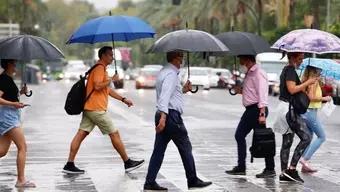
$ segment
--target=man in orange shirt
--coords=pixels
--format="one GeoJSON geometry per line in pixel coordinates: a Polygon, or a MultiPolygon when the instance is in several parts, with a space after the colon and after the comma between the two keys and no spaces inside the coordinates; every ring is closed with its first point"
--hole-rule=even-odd
{"type": "Polygon", "coordinates": [[[109,86],[111,81],[115,81],[118,79],[118,75],[109,78],[105,68],[113,62],[113,54],[112,47],[104,46],[98,51],[99,60],[96,65],[97,65],[90,73],[88,77],[86,92],[88,97],[89,97],[85,104],[79,130],[73,139],[70,147],[70,151],[68,161],[64,167],[62,172],[66,173],[75,174],[84,173],[85,171],[80,169],[75,166],[74,161],[76,155],[82,142],[91,131],[92,131],[96,125],[104,135],[107,134],[109,135],[113,146],[119,154],[124,162],[125,171],[129,172],[140,167],[144,162],[144,160],[137,161],[133,160],[128,157],[118,131],[114,126],[112,121],[107,111],[108,101],[108,97],[109,95],[114,98],[121,101],[129,107],[133,106],[133,102],[120,95],[109,86]]]}

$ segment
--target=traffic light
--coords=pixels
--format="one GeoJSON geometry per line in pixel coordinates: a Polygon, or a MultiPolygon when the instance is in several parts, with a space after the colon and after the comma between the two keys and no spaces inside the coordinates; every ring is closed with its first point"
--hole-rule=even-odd
{"type": "Polygon", "coordinates": [[[180,5],[181,1],[182,0],[172,0],[172,4],[175,5],[180,5]]]}

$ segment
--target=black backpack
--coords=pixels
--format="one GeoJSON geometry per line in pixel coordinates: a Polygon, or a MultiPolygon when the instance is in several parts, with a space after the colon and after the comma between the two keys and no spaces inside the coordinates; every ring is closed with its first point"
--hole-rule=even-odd
{"type": "Polygon", "coordinates": [[[67,114],[72,115],[79,115],[82,111],[83,113],[85,103],[90,97],[92,94],[94,90],[93,89],[87,97],[86,96],[86,79],[89,74],[93,69],[99,65],[100,64],[96,64],[86,72],[84,76],[81,75],[79,80],[73,85],[67,96],[64,108],[67,114]]]}
{"type": "Polygon", "coordinates": [[[265,125],[258,128],[254,128],[253,132],[253,136],[252,145],[249,150],[250,150],[251,156],[251,162],[253,162],[253,158],[259,158],[274,157],[276,153],[275,135],[272,129],[270,128],[266,128],[265,125]]]}

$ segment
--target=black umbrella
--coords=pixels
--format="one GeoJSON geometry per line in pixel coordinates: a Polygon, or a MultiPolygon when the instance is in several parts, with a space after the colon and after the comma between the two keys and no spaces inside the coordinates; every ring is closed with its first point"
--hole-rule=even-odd
{"type": "MultiPolygon", "coordinates": [[[[230,50],[229,54],[235,56],[242,55],[253,55],[255,56],[260,53],[266,52],[270,52],[274,51],[270,48],[270,45],[266,40],[259,36],[255,34],[247,32],[233,31],[229,32],[226,32],[216,35],[216,39],[217,38],[227,46],[230,50]]],[[[236,95],[236,94],[232,88],[229,88],[229,93],[232,95],[236,95]]],[[[217,53],[210,53],[210,55],[219,56],[223,56],[223,54],[217,53]]],[[[234,56],[234,69],[236,70],[236,59],[234,56]]],[[[240,82],[237,78],[235,79],[236,83],[236,84],[240,84],[240,82]]]]}
{"type": "Polygon", "coordinates": [[[29,61],[34,59],[53,60],[59,59],[64,57],[63,53],[55,46],[47,40],[41,37],[34,36],[28,35],[17,35],[17,36],[6,38],[0,40],[0,58],[5,59],[12,59],[25,61],[29,61]]]}
{"type": "MultiPolygon", "coordinates": [[[[34,59],[53,60],[59,59],[64,57],[63,53],[54,45],[47,40],[43,38],[35,36],[27,35],[18,35],[13,37],[5,38],[0,40],[0,59],[11,59],[20,60],[26,62],[34,59]]],[[[30,97],[32,93],[30,90],[30,94],[25,95],[30,97]]],[[[24,75],[22,78],[24,79],[24,75]]]]}
{"type": "Polygon", "coordinates": [[[266,40],[261,37],[257,35],[252,33],[236,31],[231,31],[233,32],[227,32],[216,35],[216,39],[217,38],[227,46],[230,50],[230,54],[234,56],[241,55],[254,55],[254,56],[260,53],[266,52],[270,52],[274,51],[270,48],[270,45],[266,40]]]}
{"type": "MultiPolygon", "coordinates": [[[[171,32],[166,34],[157,40],[147,52],[163,52],[180,51],[187,52],[188,80],[190,77],[190,71],[189,52],[228,52],[229,50],[222,42],[212,35],[206,32],[198,30],[186,29],[184,30],[180,30],[171,32]]],[[[195,90],[190,92],[196,93],[198,89],[195,90]]]]}

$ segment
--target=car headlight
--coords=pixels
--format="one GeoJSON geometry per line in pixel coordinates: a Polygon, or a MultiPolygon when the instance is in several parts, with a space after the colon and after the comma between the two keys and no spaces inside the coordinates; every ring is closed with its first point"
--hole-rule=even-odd
{"type": "Polygon", "coordinates": [[[137,81],[141,83],[144,83],[145,80],[144,77],[140,77],[136,79],[138,80],[137,81]]]}

